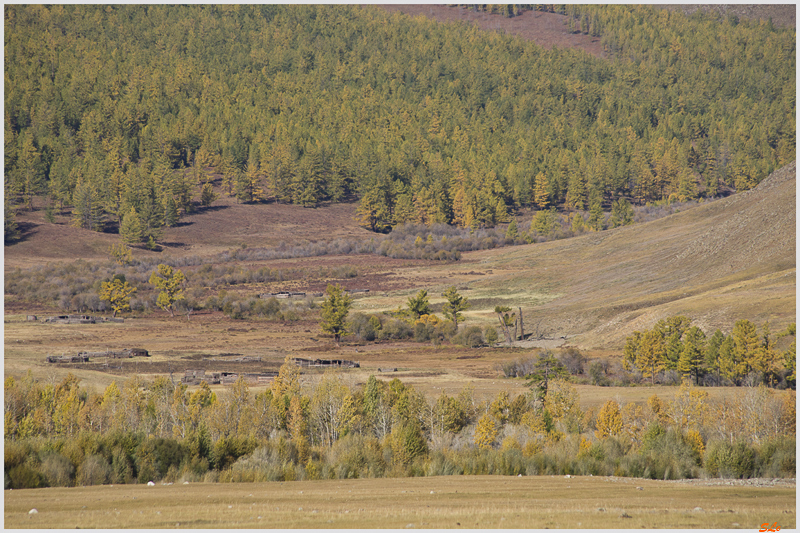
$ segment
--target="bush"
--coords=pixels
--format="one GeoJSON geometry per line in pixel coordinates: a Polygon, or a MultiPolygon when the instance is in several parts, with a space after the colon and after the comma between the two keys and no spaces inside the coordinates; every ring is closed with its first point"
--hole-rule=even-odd
{"type": "Polygon", "coordinates": [[[638,455],[626,457],[623,461],[628,475],[653,479],[672,479],[695,478],[699,475],[695,451],[678,430],[664,430],[659,424],[652,424],[645,433],[640,451],[638,455]]]}
{"type": "Polygon", "coordinates": [[[568,370],[570,374],[575,375],[583,374],[584,370],[584,364],[586,361],[586,357],[576,348],[570,347],[568,348],[562,349],[557,357],[564,367],[568,370]]]}
{"type": "Polygon", "coordinates": [[[139,474],[139,482],[146,482],[151,480],[164,478],[171,466],[178,467],[182,461],[185,454],[185,450],[176,440],[161,438],[151,438],[143,441],[137,449],[135,455],[137,467],[139,474]]]}
{"type": "Polygon", "coordinates": [[[605,374],[604,365],[599,361],[595,361],[590,364],[588,372],[591,380],[591,384],[597,386],[610,386],[610,381],[605,374]]]}
{"type": "Polygon", "coordinates": [[[724,441],[717,441],[709,444],[706,454],[706,459],[705,463],[706,471],[712,476],[718,476],[724,478],[748,478],[753,476],[755,472],[756,460],[756,453],[744,441],[740,440],[734,444],[724,441]]]}
{"type": "Polygon", "coordinates": [[[386,322],[378,333],[378,337],[382,340],[389,339],[400,340],[409,339],[413,337],[414,332],[411,326],[406,321],[390,318],[386,322]]]}
{"type": "Polygon", "coordinates": [[[284,481],[284,466],[285,462],[281,459],[277,450],[270,446],[260,446],[249,455],[238,459],[233,465],[231,471],[232,481],[264,482],[269,481],[284,481]]]}
{"type": "Polygon", "coordinates": [[[781,437],[769,440],[762,445],[758,451],[756,462],[756,471],[758,477],[771,477],[792,478],[796,476],[796,439],[793,437],[781,437]]]}
{"type": "Polygon", "coordinates": [[[27,465],[23,464],[14,467],[9,470],[6,470],[8,477],[5,484],[5,488],[17,489],[30,488],[37,488],[46,486],[46,481],[44,476],[34,468],[27,465]]]}
{"type": "Polygon", "coordinates": [[[107,483],[112,470],[103,455],[93,454],[87,456],[78,468],[77,475],[77,480],[80,485],[84,486],[101,485],[107,483]]]}
{"type": "Polygon", "coordinates": [[[377,332],[380,328],[380,320],[373,315],[368,315],[361,313],[354,313],[348,323],[348,329],[351,333],[353,335],[362,340],[370,342],[375,340],[377,332]],[[376,321],[378,326],[376,329],[376,321]]]}
{"type": "Polygon", "coordinates": [[[55,487],[67,487],[72,485],[75,469],[71,462],[65,457],[57,453],[50,453],[43,458],[40,470],[46,480],[48,486],[55,487]]]}
{"type": "MultiPolygon", "coordinates": [[[[334,471],[336,477],[340,479],[372,477],[383,477],[387,468],[387,463],[380,445],[376,439],[363,436],[354,432],[341,438],[334,443],[327,455],[327,462],[334,471]]],[[[413,458],[412,454],[409,459],[413,458]]]]}
{"type": "Polygon", "coordinates": [[[470,326],[463,329],[453,339],[454,342],[460,344],[473,348],[484,345],[483,334],[481,328],[478,326],[470,326]]]}

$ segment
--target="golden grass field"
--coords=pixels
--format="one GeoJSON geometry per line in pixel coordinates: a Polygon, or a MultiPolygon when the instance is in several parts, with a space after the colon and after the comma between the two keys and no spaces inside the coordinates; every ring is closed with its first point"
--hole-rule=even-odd
{"type": "Polygon", "coordinates": [[[550,528],[725,528],[758,529],[763,522],[778,523],[782,530],[796,527],[796,498],[794,482],[773,486],[750,486],[721,481],[670,482],[623,478],[543,476],[525,477],[479,476],[453,476],[418,478],[310,481],[262,483],[163,485],[126,485],[5,491],[5,528],[325,528],[358,529],[391,528],[539,529],[550,528]],[[39,513],[28,514],[34,507],[39,513]]]}

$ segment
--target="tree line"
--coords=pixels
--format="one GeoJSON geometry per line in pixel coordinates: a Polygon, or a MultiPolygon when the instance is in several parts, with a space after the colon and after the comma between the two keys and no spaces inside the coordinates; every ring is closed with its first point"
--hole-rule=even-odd
{"type": "Polygon", "coordinates": [[[162,375],[151,382],[135,376],[97,391],[85,388],[71,374],[59,382],[41,382],[28,375],[6,377],[4,389],[5,488],[189,481],[260,481],[471,474],[538,475],[608,475],[674,479],[693,477],[794,477],[795,462],[795,392],[778,392],[764,387],[739,389],[723,399],[711,401],[703,390],[685,383],[668,402],[653,394],[646,404],[607,402],[601,408],[581,409],[575,387],[561,379],[551,379],[545,395],[501,393],[483,401],[468,386],[456,394],[429,398],[397,379],[386,381],[370,376],[364,385],[350,386],[344,374],[329,370],[307,391],[299,386],[299,368],[288,358],[270,387],[252,394],[242,377],[225,391],[214,392],[205,382],[193,390],[162,375]]]}
{"type": "Polygon", "coordinates": [[[794,322],[776,336],[772,334],[767,322],[760,329],[748,319],[737,320],[730,334],[726,335],[719,330],[708,336],[686,316],[677,315],[666,319],[659,320],[653,328],[642,332],[636,331],[626,339],[623,361],[626,370],[636,370],[653,383],[666,371],[674,371],[698,384],[721,384],[725,382],[737,385],[759,383],[775,386],[780,383],[792,385],[796,380],[796,327],[794,322]],[[792,338],[792,344],[784,351],[776,350],[776,340],[787,336],[792,338]]]}
{"type": "Polygon", "coordinates": [[[623,196],[636,204],[716,196],[727,189],[747,190],[795,156],[795,31],[760,23],[717,18],[699,12],[691,16],[644,6],[550,6],[568,15],[576,30],[599,34],[610,59],[601,60],[574,50],[545,50],[528,41],[459,24],[444,24],[361,6],[18,6],[5,9],[6,90],[4,125],[6,227],[13,229],[13,209],[30,207],[42,194],[49,213],[67,208],[78,227],[123,230],[128,241],[152,242],[182,215],[224,193],[245,202],[272,200],[308,206],[359,198],[359,220],[377,232],[404,222],[489,226],[507,221],[516,208],[607,209],[623,196]]]}

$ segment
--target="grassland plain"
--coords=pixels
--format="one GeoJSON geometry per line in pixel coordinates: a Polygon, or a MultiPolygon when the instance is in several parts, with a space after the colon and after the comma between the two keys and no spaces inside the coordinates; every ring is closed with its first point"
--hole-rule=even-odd
{"type": "Polygon", "coordinates": [[[606,477],[522,476],[451,476],[420,478],[309,481],[264,483],[164,485],[121,485],[72,488],[31,489],[5,492],[5,528],[332,528],[350,529],[391,528],[539,529],[548,528],[738,528],[756,530],[765,522],[776,523],[783,529],[796,528],[796,497],[794,480],[776,482],[703,480],[672,482],[606,477]]]}

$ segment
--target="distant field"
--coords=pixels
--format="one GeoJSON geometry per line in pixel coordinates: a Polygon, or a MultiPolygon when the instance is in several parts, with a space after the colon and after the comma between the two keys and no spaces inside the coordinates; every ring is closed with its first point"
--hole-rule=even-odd
{"type": "Polygon", "coordinates": [[[669,482],[626,478],[539,476],[535,477],[457,476],[446,477],[223,484],[159,485],[126,485],[5,491],[5,528],[332,528],[352,529],[389,528],[541,529],[546,528],[737,528],[757,530],[763,522],[776,523],[783,529],[796,528],[796,498],[794,482],[782,482],[776,486],[755,486],[754,480],[741,483],[721,481],[669,482]],[[27,514],[35,507],[37,514],[27,514]]]}

